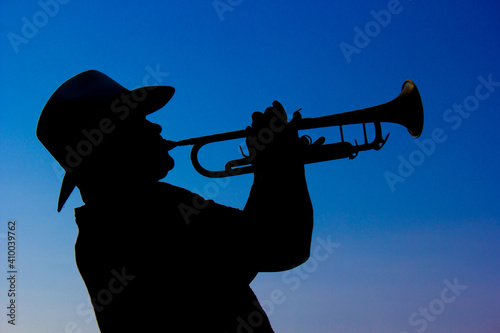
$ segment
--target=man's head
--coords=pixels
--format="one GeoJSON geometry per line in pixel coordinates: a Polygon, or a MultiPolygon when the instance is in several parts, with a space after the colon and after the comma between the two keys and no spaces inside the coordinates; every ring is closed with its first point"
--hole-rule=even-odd
{"type": "Polygon", "coordinates": [[[173,166],[173,161],[168,154],[168,143],[160,137],[161,127],[146,120],[146,116],[163,107],[174,94],[174,87],[160,86],[145,87],[129,91],[106,75],[94,70],[90,70],[79,74],[62,84],[49,99],[41,113],[37,128],[37,136],[42,143],[66,171],[61,190],[58,207],[58,212],[76,185],[83,186],[93,180],[98,182],[107,180],[111,182],[126,176],[125,179],[156,180],[162,179],[173,166]]]}
{"type": "Polygon", "coordinates": [[[102,149],[97,150],[95,156],[82,168],[81,176],[76,183],[79,188],[86,185],[101,183],[113,184],[117,182],[142,183],[154,182],[164,178],[174,165],[174,161],[168,153],[171,147],[167,141],[161,137],[161,126],[147,120],[145,116],[137,116],[132,121],[128,122],[107,138],[107,142],[103,142],[102,149]]]}

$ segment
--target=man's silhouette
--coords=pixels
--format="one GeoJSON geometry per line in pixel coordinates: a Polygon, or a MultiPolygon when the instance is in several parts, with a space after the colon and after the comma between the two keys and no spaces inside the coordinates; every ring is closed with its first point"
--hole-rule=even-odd
{"type": "Polygon", "coordinates": [[[241,210],[224,206],[172,185],[160,182],[175,165],[168,152],[172,146],[160,136],[161,127],[147,120],[146,116],[164,106],[173,95],[175,89],[166,86],[146,87],[129,91],[102,73],[92,70],[73,77],[56,90],[44,107],[38,123],[37,137],[66,170],[58,205],[59,211],[75,186],[79,189],[85,205],[76,209],[75,214],[79,232],[75,248],[77,265],[88,290],[101,332],[272,332],[271,326],[249,285],[258,272],[272,272],[290,269],[303,263],[309,255],[312,226],[312,209],[300,156],[302,143],[293,127],[293,120],[287,124],[285,110],[277,101],[263,113],[255,112],[252,116],[252,126],[248,128],[247,144],[255,170],[254,182],[245,208],[241,210]]]}

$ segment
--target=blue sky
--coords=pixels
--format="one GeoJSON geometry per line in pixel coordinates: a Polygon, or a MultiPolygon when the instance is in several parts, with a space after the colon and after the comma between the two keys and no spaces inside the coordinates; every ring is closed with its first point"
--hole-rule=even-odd
{"type": "MultiPolygon", "coordinates": [[[[419,140],[412,139],[403,127],[389,123],[382,129],[392,134],[382,151],[361,152],[355,160],[339,160],[305,167],[315,213],[312,257],[304,266],[289,272],[260,274],[252,285],[277,332],[499,332],[500,286],[500,242],[497,123],[500,87],[498,3],[467,1],[281,1],[153,1],[145,2],[41,0],[27,3],[9,2],[1,3],[1,88],[2,111],[0,115],[0,237],[6,236],[8,220],[17,220],[18,250],[18,315],[15,327],[6,323],[6,239],[0,238],[0,296],[2,332],[97,332],[95,321],[90,315],[86,289],[75,265],[73,248],[77,233],[72,210],[82,204],[78,191],[73,194],[61,213],[55,212],[62,171],[34,136],[40,111],[54,90],[69,77],[88,69],[100,70],[130,89],[149,83],[175,86],[176,94],[166,107],[149,117],[163,127],[163,137],[174,140],[242,129],[251,123],[251,112],[264,109],[279,99],[289,112],[301,108],[303,117],[315,117],[377,105],[395,98],[406,78],[415,81],[421,93],[425,111],[425,127],[419,140]]],[[[231,206],[243,208],[253,177],[243,176],[217,181],[198,175],[190,164],[188,147],[171,151],[177,165],[165,180],[231,206]]],[[[205,151],[206,165],[218,167],[225,157],[217,151],[225,149],[232,158],[239,158],[238,141],[205,151]]],[[[338,139],[338,128],[306,132],[313,138],[324,134],[330,143],[338,139]]],[[[361,139],[359,126],[347,129],[347,137],[361,139]]],[[[145,242],[153,226],[141,225],[140,236],[145,242]]]]}

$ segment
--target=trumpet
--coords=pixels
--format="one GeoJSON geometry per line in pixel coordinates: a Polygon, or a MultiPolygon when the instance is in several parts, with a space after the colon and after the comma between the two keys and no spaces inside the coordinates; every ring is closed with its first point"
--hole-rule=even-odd
{"type": "MultiPolygon", "coordinates": [[[[297,130],[303,130],[339,126],[341,141],[339,142],[321,145],[309,145],[303,155],[303,164],[315,163],[344,158],[354,159],[360,151],[381,149],[387,141],[389,134],[383,137],[381,126],[382,122],[396,123],[405,127],[413,138],[418,138],[422,132],[424,121],[423,107],[420,94],[414,82],[410,80],[406,80],[403,85],[400,94],[394,99],[386,103],[371,107],[348,112],[312,118],[302,118],[297,120],[296,124],[297,130]],[[359,145],[356,139],[354,144],[344,140],[343,125],[363,124],[364,142],[359,145]],[[366,123],[374,123],[375,137],[370,143],[367,138],[366,129],[366,123]]],[[[191,160],[194,167],[201,175],[212,178],[219,178],[239,175],[253,172],[253,168],[248,157],[228,161],[222,171],[211,171],[202,167],[198,159],[198,152],[203,146],[212,143],[244,138],[248,135],[246,130],[228,132],[176,141],[169,141],[173,148],[180,146],[193,145],[191,152],[191,160]]]]}

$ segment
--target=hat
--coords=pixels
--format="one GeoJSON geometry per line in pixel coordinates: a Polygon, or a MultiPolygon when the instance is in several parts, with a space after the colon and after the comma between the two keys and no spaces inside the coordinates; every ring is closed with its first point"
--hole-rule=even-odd
{"type": "Polygon", "coordinates": [[[64,176],[59,197],[57,211],[60,211],[76,185],[74,180],[83,164],[92,156],[92,152],[98,150],[107,137],[124,123],[132,121],[136,115],[148,115],[163,107],[173,96],[175,89],[169,86],[148,86],[132,90],[128,90],[106,75],[96,70],[88,70],[73,77],[62,84],[50,97],[43,109],[38,122],[36,134],[41,143],[66,171],[64,176]]]}

